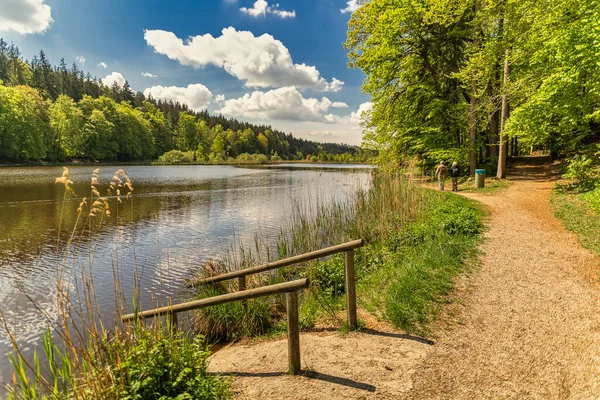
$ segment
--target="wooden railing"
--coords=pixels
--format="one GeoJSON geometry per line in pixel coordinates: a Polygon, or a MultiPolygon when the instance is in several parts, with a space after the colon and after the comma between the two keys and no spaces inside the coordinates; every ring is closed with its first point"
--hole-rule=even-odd
{"type": "Polygon", "coordinates": [[[282,293],[286,293],[288,340],[289,372],[295,374],[301,370],[300,361],[299,323],[298,308],[298,290],[308,288],[310,283],[307,278],[297,280],[233,293],[231,293],[207,298],[185,303],[169,306],[154,309],[122,316],[121,319],[124,322],[130,321],[137,318],[142,319],[155,317],[168,314],[171,316],[170,321],[176,326],[177,313],[208,307],[220,304],[249,299],[282,293]]]}
{"type": "Polygon", "coordinates": [[[244,301],[254,298],[282,293],[286,293],[288,337],[289,371],[293,375],[300,371],[299,323],[298,316],[298,290],[308,288],[310,283],[308,278],[246,290],[246,276],[312,260],[339,253],[344,252],[345,270],[345,284],[347,299],[348,324],[351,329],[357,329],[356,296],[355,288],[354,249],[364,246],[364,240],[360,239],[342,244],[284,259],[273,262],[212,277],[190,280],[185,284],[190,287],[198,285],[218,282],[238,278],[238,292],[230,293],[198,300],[139,312],[122,316],[121,321],[126,322],[135,319],[144,319],[166,315],[170,316],[169,320],[173,330],[177,325],[177,313],[193,310],[236,301],[244,301]]]}
{"type": "Polygon", "coordinates": [[[351,329],[357,329],[356,295],[355,290],[354,249],[364,246],[364,242],[361,238],[353,241],[280,260],[265,264],[210,277],[191,279],[186,282],[187,287],[193,287],[199,285],[219,282],[231,279],[238,278],[238,290],[243,291],[246,287],[246,276],[268,271],[287,266],[321,258],[327,256],[339,253],[344,252],[345,270],[345,285],[347,301],[347,308],[348,324],[351,329]]]}

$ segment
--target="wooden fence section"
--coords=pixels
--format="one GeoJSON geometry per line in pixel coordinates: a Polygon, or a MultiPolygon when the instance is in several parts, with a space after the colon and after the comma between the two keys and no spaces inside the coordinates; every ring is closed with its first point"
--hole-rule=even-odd
{"type": "Polygon", "coordinates": [[[310,283],[307,278],[297,280],[233,293],[231,293],[207,298],[185,303],[168,306],[122,316],[121,321],[126,322],[135,319],[145,319],[170,314],[170,320],[172,324],[176,325],[177,317],[177,313],[216,305],[226,303],[282,293],[286,293],[288,338],[289,372],[295,374],[301,370],[300,361],[299,325],[298,308],[298,290],[308,288],[310,283]]]}
{"type": "Polygon", "coordinates": [[[231,279],[238,278],[238,290],[243,292],[246,288],[246,276],[268,271],[287,266],[321,258],[327,256],[339,253],[344,252],[345,268],[345,283],[347,302],[348,324],[351,329],[356,329],[358,325],[357,320],[355,286],[354,249],[364,246],[364,242],[361,238],[353,241],[322,249],[292,257],[265,264],[210,277],[189,280],[185,283],[189,287],[193,287],[199,285],[219,282],[231,279]]]}

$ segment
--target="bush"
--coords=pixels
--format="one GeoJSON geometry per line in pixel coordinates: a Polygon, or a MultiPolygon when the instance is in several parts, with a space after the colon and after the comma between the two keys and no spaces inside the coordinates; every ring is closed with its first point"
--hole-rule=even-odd
{"type": "Polygon", "coordinates": [[[595,167],[595,160],[585,155],[576,155],[568,162],[567,171],[563,176],[563,178],[571,180],[574,187],[584,190],[588,190],[594,188],[598,180],[598,174],[594,167],[595,167]]]}
{"type": "Polygon", "coordinates": [[[159,157],[158,162],[166,164],[189,164],[193,162],[192,158],[187,154],[178,150],[173,150],[166,153],[159,157]]]}
{"type": "Polygon", "coordinates": [[[453,235],[461,235],[472,236],[481,233],[482,225],[478,216],[473,208],[456,204],[450,203],[449,204],[445,204],[432,213],[431,217],[432,225],[437,229],[445,233],[453,235]]]}
{"type": "Polygon", "coordinates": [[[256,154],[255,156],[254,154],[254,158],[258,163],[263,164],[264,164],[268,163],[268,159],[267,159],[266,155],[262,154],[256,154]]]}
{"type": "Polygon", "coordinates": [[[207,369],[207,360],[210,354],[203,337],[199,336],[191,339],[178,332],[174,332],[170,330],[146,329],[137,327],[134,337],[131,341],[117,341],[108,343],[106,349],[111,357],[112,365],[106,366],[116,372],[117,381],[111,391],[115,398],[124,399],[224,399],[228,398],[228,383],[208,374],[207,369]]]}

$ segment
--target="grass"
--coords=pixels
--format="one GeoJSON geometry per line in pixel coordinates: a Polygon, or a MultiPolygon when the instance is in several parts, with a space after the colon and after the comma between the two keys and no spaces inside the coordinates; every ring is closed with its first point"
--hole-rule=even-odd
{"type": "MultiPolygon", "coordinates": [[[[461,191],[486,194],[492,195],[505,189],[510,185],[510,181],[504,179],[500,180],[496,178],[488,177],[485,181],[485,188],[475,188],[475,183],[474,179],[473,179],[459,183],[459,190],[461,191]]],[[[450,185],[451,188],[451,182],[450,185]]]]}
{"type": "MultiPolygon", "coordinates": [[[[114,331],[105,329],[98,306],[92,273],[95,254],[98,244],[96,238],[106,218],[118,217],[119,205],[130,198],[134,188],[125,171],[120,170],[113,176],[105,195],[101,195],[98,180],[98,169],[91,176],[89,197],[81,199],[74,224],[67,240],[62,240],[60,225],[57,246],[64,254],[63,260],[56,267],[58,320],[48,318],[48,326],[52,327],[44,336],[44,355],[34,352],[33,361],[24,355],[16,337],[12,334],[1,311],[3,325],[13,343],[14,350],[10,357],[13,368],[12,382],[7,386],[8,399],[150,399],[226,399],[230,397],[228,381],[207,373],[207,361],[209,349],[203,336],[190,336],[171,330],[168,323],[157,321],[148,326],[137,324],[121,326],[117,317],[124,305],[118,302],[114,331]],[[69,255],[73,248],[88,249],[88,265],[69,265],[69,255]]],[[[74,195],[68,169],[64,167],[64,172],[55,182],[65,186],[65,199],[74,195]]],[[[115,299],[123,299],[118,264],[114,271],[115,299]]],[[[134,311],[137,307],[138,287],[133,299],[134,311]]],[[[38,307],[32,299],[32,307],[38,307]]]]}
{"type": "Polygon", "coordinates": [[[551,197],[551,203],[554,209],[555,216],[564,224],[567,229],[577,234],[580,243],[586,248],[600,255],[600,210],[598,198],[600,193],[598,189],[588,192],[569,191],[563,186],[558,186],[551,197]]]}
{"type": "MultiPolygon", "coordinates": [[[[253,249],[237,250],[237,256],[230,255],[217,267],[201,268],[195,273],[199,277],[221,273],[270,260],[276,254],[279,259],[359,238],[365,239],[366,246],[355,251],[355,263],[359,306],[385,319],[405,331],[424,334],[447,300],[456,276],[463,272],[476,252],[477,239],[482,229],[483,212],[471,201],[449,193],[442,193],[421,188],[411,184],[403,174],[380,173],[375,178],[370,189],[356,192],[348,201],[331,203],[318,207],[309,204],[297,206],[282,228],[276,250],[269,250],[258,238],[253,249]]],[[[301,295],[300,322],[303,329],[309,329],[324,318],[339,326],[343,325],[343,312],[345,305],[343,256],[340,254],[318,262],[312,262],[298,268],[285,268],[273,273],[254,275],[249,287],[284,281],[303,276],[311,278],[311,289],[301,295]]],[[[195,314],[196,325],[200,333],[217,340],[259,335],[270,335],[285,328],[283,320],[285,307],[282,297],[274,296],[234,312],[234,305],[221,310],[199,310],[195,314]],[[215,331],[214,320],[220,328],[215,331]],[[249,325],[242,321],[252,321],[249,325]]],[[[191,291],[193,299],[208,296],[213,289],[199,288],[191,291]]],[[[235,290],[235,283],[229,282],[218,290],[235,290]]]]}

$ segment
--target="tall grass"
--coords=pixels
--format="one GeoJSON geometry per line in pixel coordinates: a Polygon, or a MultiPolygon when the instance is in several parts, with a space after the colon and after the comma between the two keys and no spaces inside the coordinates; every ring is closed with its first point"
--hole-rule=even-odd
{"type": "MultiPolygon", "coordinates": [[[[50,328],[44,335],[44,355],[34,351],[32,360],[25,355],[2,314],[2,323],[12,341],[14,350],[10,358],[14,371],[11,384],[7,387],[9,399],[220,399],[229,397],[228,382],[207,374],[207,358],[209,353],[204,336],[191,337],[174,331],[159,321],[147,326],[139,324],[121,326],[117,318],[124,307],[120,273],[117,262],[113,271],[115,292],[116,310],[113,330],[107,330],[101,317],[94,284],[94,261],[98,245],[97,234],[102,230],[106,218],[117,217],[122,203],[131,197],[133,186],[125,171],[119,170],[113,176],[104,195],[100,193],[99,170],[94,170],[91,177],[89,197],[82,198],[77,209],[77,217],[71,232],[63,243],[60,228],[57,246],[64,254],[56,270],[58,320],[54,322],[47,316],[50,328]],[[87,251],[87,262],[79,267],[69,256],[74,249],[87,251]]],[[[63,174],[55,181],[65,186],[65,203],[68,196],[74,196],[68,169],[64,168],[63,174]]],[[[134,309],[138,308],[139,288],[136,284],[133,300],[134,309]]],[[[32,307],[37,307],[36,302],[30,299],[32,307]]]]}
{"type": "MultiPolygon", "coordinates": [[[[407,331],[423,333],[451,289],[455,276],[465,268],[467,257],[473,255],[475,239],[482,229],[481,220],[482,214],[471,202],[450,194],[430,191],[411,184],[405,175],[388,171],[375,174],[368,189],[358,190],[348,199],[320,204],[297,204],[281,229],[276,248],[278,258],[284,258],[359,238],[365,239],[366,246],[356,251],[356,275],[361,306],[407,331]]],[[[287,280],[299,276],[309,276],[313,286],[301,298],[300,322],[305,329],[311,327],[320,316],[328,316],[340,323],[337,313],[344,307],[344,268],[342,255],[335,255],[326,260],[252,276],[250,287],[287,280]]],[[[278,326],[284,305],[282,297],[271,297],[249,304],[246,308],[230,305],[226,307],[200,310],[194,313],[195,326],[198,331],[215,339],[229,339],[263,334],[278,326]]],[[[196,277],[210,276],[257,264],[264,260],[260,255],[273,251],[258,238],[253,249],[245,249],[230,253],[226,260],[199,268],[195,273],[196,277]]],[[[199,298],[236,289],[234,281],[194,288],[186,293],[185,298],[199,298]]]]}

